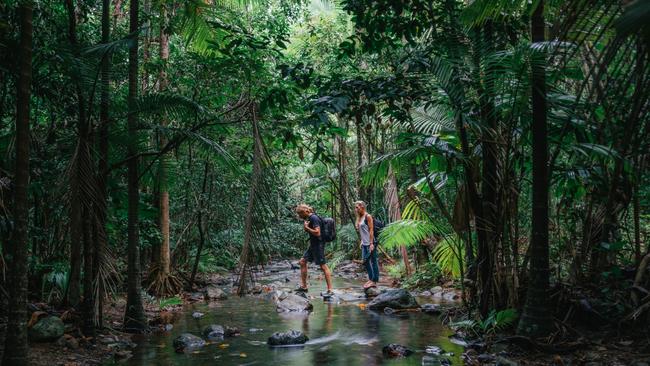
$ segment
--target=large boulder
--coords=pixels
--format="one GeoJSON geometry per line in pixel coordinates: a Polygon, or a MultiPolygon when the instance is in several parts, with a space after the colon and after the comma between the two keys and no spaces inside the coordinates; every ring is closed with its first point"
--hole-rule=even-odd
{"type": "Polygon", "coordinates": [[[223,338],[225,334],[225,330],[223,326],[215,324],[213,324],[204,328],[202,333],[204,337],[210,340],[218,339],[222,339],[223,338]]]}
{"type": "Polygon", "coordinates": [[[225,291],[222,290],[222,289],[215,286],[208,286],[205,291],[205,298],[209,300],[224,300],[228,297],[225,291]]]}
{"type": "Polygon", "coordinates": [[[173,344],[175,351],[180,353],[197,349],[202,347],[207,343],[203,339],[199,337],[189,333],[183,333],[177,337],[173,340],[173,344]]]}
{"type": "Polygon", "coordinates": [[[63,322],[60,318],[53,316],[47,316],[37,321],[29,330],[29,339],[36,342],[42,342],[53,341],[59,339],[64,333],[65,327],[63,322]]]}
{"type": "Polygon", "coordinates": [[[404,346],[397,344],[390,344],[384,347],[383,346],[382,352],[384,356],[392,358],[396,358],[409,356],[410,355],[414,352],[404,346]]]}
{"type": "Polygon", "coordinates": [[[310,301],[300,296],[293,294],[288,294],[285,298],[276,302],[276,310],[281,313],[286,312],[308,312],[312,310],[313,306],[310,301]]]}
{"type": "Polygon", "coordinates": [[[407,291],[403,289],[392,289],[380,294],[371,301],[367,306],[370,310],[382,310],[387,307],[398,310],[405,309],[411,309],[420,308],[415,298],[407,291]]]}
{"type": "Polygon", "coordinates": [[[366,298],[373,298],[378,296],[382,292],[376,287],[371,287],[364,289],[364,290],[366,298]]]}
{"type": "Polygon", "coordinates": [[[268,345],[273,346],[293,345],[306,343],[309,339],[302,331],[291,330],[287,332],[277,332],[268,338],[267,343],[268,345]]]}
{"type": "Polygon", "coordinates": [[[286,299],[287,295],[289,294],[281,290],[276,289],[276,290],[271,291],[265,295],[266,299],[271,301],[276,302],[286,299]]]}

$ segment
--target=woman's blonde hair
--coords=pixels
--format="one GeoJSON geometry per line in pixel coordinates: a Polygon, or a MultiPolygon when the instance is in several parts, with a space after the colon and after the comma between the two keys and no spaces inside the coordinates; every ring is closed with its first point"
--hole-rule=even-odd
{"type": "Polygon", "coordinates": [[[295,209],[295,212],[298,213],[304,212],[307,213],[313,213],[314,211],[312,207],[307,205],[303,203],[304,204],[298,204],[295,209]]]}
{"type": "MultiPolygon", "coordinates": [[[[360,206],[365,210],[367,207],[365,202],[361,200],[357,200],[359,201],[355,201],[354,204],[356,206],[360,206]]],[[[356,214],[358,218],[361,218],[361,215],[357,213],[356,214]]]]}

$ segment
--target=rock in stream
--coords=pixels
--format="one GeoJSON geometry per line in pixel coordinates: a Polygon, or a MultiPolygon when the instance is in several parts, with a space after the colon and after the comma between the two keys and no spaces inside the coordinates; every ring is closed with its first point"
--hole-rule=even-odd
{"type": "Polygon", "coordinates": [[[222,289],[215,286],[208,286],[205,291],[205,298],[208,300],[226,300],[228,296],[227,296],[226,292],[222,290],[222,289]]]}
{"type": "Polygon", "coordinates": [[[414,352],[404,346],[397,344],[388,344],[387,346],[383,347],[382,351],[383,355],[387,357],[394,358],[405,357],[410,355],[414,352]]]}
{"type": "Polygon", "coordinates": [[[286,312],[308,312],[313,310],[313,305],[307,299],[297,295],[293,294],[289,294],[281,300],[276,301],[276,310],[281,313],[286,312]]]}
{"type": "Polygon", "coordinates": [[[420,308],[415,298],[407,291],[403,289],[391,289],[380,294],[371,301],[367,306],[370,310],[382,310],[387,307],[398,310],[420,308]]]}
{"type": "Polygon", "coordinates": [[[203,329],[203,333],[202,333],[204,337],[210,340],[218,339],[222,339],[223,338],[225,334],[225,330],[223,326],[215,324],[212,324],[203,329]]]}
{"type": "Polygon", "coordinates": [[[197,349],[202,347],[207,343],[203,339],[199,337],[189,333],[183,333],[174,339],[173,344],[175,351],[180,353],[197,349]]]}
{"type": "Polygon", "coordinates": [[[267,339],[267,345],[274,346],[291,345],[302,344],[306,343],[309,339],[303,332],[295,330],[291,330],[287,332],[277,332],[267,339]]]}

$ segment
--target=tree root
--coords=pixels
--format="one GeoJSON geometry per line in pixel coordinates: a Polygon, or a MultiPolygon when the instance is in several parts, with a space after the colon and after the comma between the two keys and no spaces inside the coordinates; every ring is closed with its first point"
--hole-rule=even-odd
{"type": "Polygon", "coordinates": [[[564,354],[573,352],[580,348],[585,346],[585,344],[580,342],[573,342],[558,344],[547,344],[539,343],[529,337],[521,336],[510,336],[494,341],[494,343],[506,343],[513,344],[525,350],[532,350],[544,353],[553,354],[564,354]]]}
{"type": "Polygon", "coordinates": [[[182,283],[180,279],[173,274],[158,270],[158,268],[153,268],[149,275],[149,280],[150,284],[147,289],[147,292],[155,296],[160,298],[172,296],[178,294],[182,288],[182,283]]]}

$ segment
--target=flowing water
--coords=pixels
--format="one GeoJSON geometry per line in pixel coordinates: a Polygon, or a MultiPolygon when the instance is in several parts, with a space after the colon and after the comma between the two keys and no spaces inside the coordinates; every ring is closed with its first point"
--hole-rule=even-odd
{"type": "MultiPolygon", "coordinates": [[[[312,280],[309,295],[314,308],[310,315],[292,315],[278,314],[272,301],[256,296],[239,297],[231,295],[227,300],[209,303],[196,303],[185,307],[183,312],[171,331],[163,334],[150,334],[134,341],[139,344],[126,365],[369,365],[439,365],[439,359],[424,352],[425,346],[437,346],[455,355],[446,357],[455,365],[462,364],[459,357],[463,349],[449,341],[450,331],[443,326],[437,317],[418,312],[412,312],[389,315],[364,309],[365,300],[334,303],[324,302],[319,294],[324,288],[324,281],[312,280]],[[180,334],[188,332],[200,336],[203,328],[211,324],[234,326],[240,329],[242,335],[207,344],[199,350],[188,353],[176,353],[172,345],[173,339],[180,334]],[[272,333],[293,329],[303,331],[310,339],[305,345],[271,348],[265,342],[272,333]],[[390,343],[399,343],[416,352],[412,355],[401,359],[387,359],[382,356],[382,347],[390,343]],[[196,319],[191,316],[194,311],[205,313],[202,318],[196,319]]],[[[363,280],[334,277],[334,285],[337,293],[351,295],[360,293],[363,280]]],[[[288,277],[291,281],[287,286],[292,286],[297,283],[298,275],[297,270],[272,274],[276,279],[288,277]]]]}

